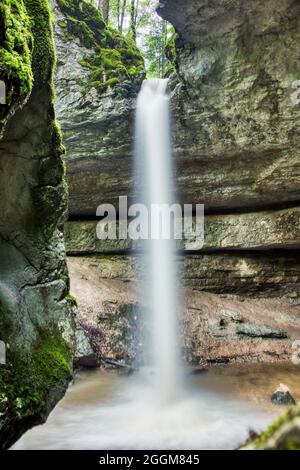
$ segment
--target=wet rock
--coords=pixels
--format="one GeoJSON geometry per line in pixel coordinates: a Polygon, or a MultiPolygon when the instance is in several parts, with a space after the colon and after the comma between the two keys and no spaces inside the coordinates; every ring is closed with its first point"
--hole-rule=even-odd
{"type": "MultiPolygon", "coordinates": [[[[253,249],[268,250],[276,248],[298,248],[300,244],[300,208],[296,207],[283,210],[279,210],[245,213],[247,214],[205,215],[204,246],[202,237],[196,236],[185,237],[177,242],[178,248],[183,251],[215,251],[229,249],[251,250],[253,249]]],[[[141,242],[130,240],[99,240],[95,231],[99,220],[80,220],[66,222],[65,229],[66,250],[71,254],[92,253],[123,253],[127,250],[136,250],[141,248],[141,242]]]]}
{"type": "MultiPolygon", "coordinates": [[[[187,289],[183,301],[180,325],[182,356],[185,362],[193,367],[204,366],[209,363],[242,362],[272,362],[290,360],[293,341],[300,337],[300,327],[299,323],[300,307],[292,304],[289,299],[248,298],[216,294],[187,289]],[[230,320],[224,329],[220,328],[220,310],[240,313],[244,320],[244,324],[251,324],[255,320],[259,325],[272,324],[288,333],[289,338],[278,340],[270,338],[243,340],[241,336],[236,334],[236,327],[244,325],[230,320]]],[[[140,303],[145,297],[143,290],[135,280],[136,273],[141,274],[137,265],[131,265],[131,275],[128,279],[129,269],[127,264],[124,272],[124,257],[92,257],[69,257],[68,261],[72,282],[72,291],[78,300],[79,306],[78,317],[102,358],[109,358],[127,364],[135,364],[143,359],[142,353],[149,333],[149,312],[145,305],[140,303]],[[105,263],[114,265],[121,264],[118,269],[109,270],[105,263]]],[[[132,263],[134,257],[128,257],[126,263],[132,263]]]]}
{"type": "Polygon", "coordinates": [[[200,366],[200,367],[193,368],[190,373],[192,375],[200,375],[206,372],[208,372],[208,368],[200,366]]]}
{"type": "Polygon", "coordinates": [[[237,327],[236,330],[237,335],[245,336],[253,338],[279,339],[284,339],[288,337],[287,333],[281,329],[272,327],[265,325],[242,324],[237,327]]]}
{"type": "Polygon", "coordinates": [[[291,394],[288,387],[283,384],[280,384],[279,388],[271,395],[271,400],[273,404],[280,405],[296,405],[296,401],[295,400],[291,394]]]}
{"type": "Polygon", "coordinates": [[[85,367],[90,368],[99,366],[101,361],[97,354],[94,350],[90,341],[86,333],[81,327],[77,326],[76,331],[76,348],[74,358],[74,367],[85,367]]]}
{"type": "Polygon", "coordinates": [[[178,93],[178,86],[174,91],[172,102],[176,128],[175,149],[178,165],[178,179],[179,193],[184,195],[185,202],[203,202],[207,211],[240,208],[270,207],[299,200],[299,184],[300,140],[299,127],[300,107],[293,104],[291,97],[293,90],[293,82],[299,78],[298,54],[300,6],[298,2],[289,0],[261,2],[254,0],[245,2],[241,0],[231,1],[216,0],[212,3],[202,0],[164,0],[164,7],[159,9],[159,14],[174,25],[179,37],[175,42],[176,52],[177,83],[183,85],[178,93]]]}
{"type": "Polygon", "coordinates": [[[244,320],[242,316],[237,312],[227,309],[223,309],[221,310],[220,311],[220,316],[222,317],[220,321],[226,322],[230,321],[236,323],[243,323],[244,320]]]}
{"type": "Polygon", "coordinates": [[[102,358],[102,361],[107,367],[117,369],[124,371],[128,374],[132,374],[132,373],[137,371],[138,369],[132,365],[126,364],[122,362],[107,358],[102,358]]]}

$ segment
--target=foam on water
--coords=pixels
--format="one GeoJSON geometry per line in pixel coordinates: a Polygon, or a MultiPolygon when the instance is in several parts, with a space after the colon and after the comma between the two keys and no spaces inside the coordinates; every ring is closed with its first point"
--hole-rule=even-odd
{"type": "Polygon", "coordinates": [[[274,414],[266,411],[256,405],[210,388],[202,387],[197,384],[189,384],[189,393],[167,406],[154,398],[153,390],[148,371],[133,377],[117,377],[112,374],[106,373],[97,375],[95,381],[92,375],[85,377],[69,389],[66,397],[56,408],[50,416],[46,424],[34,428],[23,436],[14,447],[14,449],[161,449],[233,449],[247,440],[249,429],[262,430],[272,421],[274,414]]]}

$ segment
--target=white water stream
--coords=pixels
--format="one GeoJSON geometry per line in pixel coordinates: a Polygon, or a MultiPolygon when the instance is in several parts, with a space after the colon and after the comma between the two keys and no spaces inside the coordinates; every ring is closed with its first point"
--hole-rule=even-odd
{"type": "MultiPolygon", "coordinates": [[[[152,320],[152,336],[151,340],[154,363],[155,392],[162,403],[173,399],[180,390],[180,369],[178,357],[177,333],[178,301],[175,256],[176,247],[174,237],[164,238],[162,231],[163,224],[167,222],[159,217],[151,217],[148,221],[149,231],[149,238],[145,243],[144,264],[148,275],[144,286],[152,320]]],[[[154,205],[161,208],[171,205],[174,201],[174,193],[170,135],[170,121],[169,98],[166,92],[167,80],[154,78],[144,81],[138,98],[136,118],[136,175],[142,186],[140,193],[141,200],[146,203],[149,215],[154,205]]]]}

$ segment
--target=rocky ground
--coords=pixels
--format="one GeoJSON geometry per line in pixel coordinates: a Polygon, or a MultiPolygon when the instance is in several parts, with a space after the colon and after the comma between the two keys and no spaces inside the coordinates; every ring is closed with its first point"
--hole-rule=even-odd
{"type": "MultiPolygon", "coordinates": [[[[292,342],[300,337],[300,306],[297,300],[267,298],[263,299],[241,298],[198,291],[186,288],[184,294],[183,313],[181,319],[181,344],[183,356],[188,363],[196,366],[208,364],[235,362],[269,362],[290,360],[293,352],[292,342]]],[[[106,257],[106,272],[103,268],[103,262],[94,257],[69,257],[68,262],[71,278],[71,291],[78,301],[78,320],[91,339],[94,349],[102,359],[111,359],[131,364],[136,360],[138,364],[143,361],[143,340],[149,327],[149,317],[146,305],[137,303],[141,296],[137,281],[122,279],[115,269],[116,260],[106,257]]]]}

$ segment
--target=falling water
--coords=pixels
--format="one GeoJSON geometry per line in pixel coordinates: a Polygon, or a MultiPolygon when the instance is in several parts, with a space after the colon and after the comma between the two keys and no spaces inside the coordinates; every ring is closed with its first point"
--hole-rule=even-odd
{"type": "MultiPolygon", "coordinates": [[[[177,352],[177,314],[178,302],[176,291],[175,238],[164,239],[161,232],[162,228],[161,220],[157,217],[149,220],[149,233],[160,234],[154,239],[150,236],[145,245],[144,263],[148,275],[145,287],[147,294],[153,321],[152,330],[152,349],[155,373],[156,389],[161,400],[165,401],[170,400],[179,389],[179,364],[177,352]]],[[[136,124],[136,170],[143,189],[140,195],[142,202],[146,202],[150,215],[150,208],[154,204],[170,206],[174,201],[174,188],[172,174],[172,167],[170,133],[170,120],[169,97],[166,92],[167,80],[161,79],[150,79],[144,81],[138,98],[136,124]]]]}

